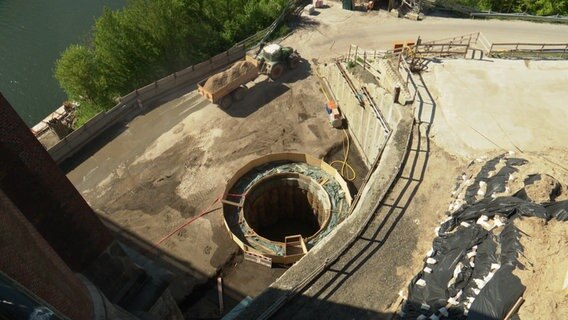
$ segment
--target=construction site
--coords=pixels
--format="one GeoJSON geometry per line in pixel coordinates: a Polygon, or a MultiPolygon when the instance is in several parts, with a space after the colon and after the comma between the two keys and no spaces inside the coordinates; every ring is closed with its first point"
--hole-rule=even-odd
{"type": "Polygon", "coordinates": [[[393,1],[377,1],[371,11],[364,1],[345,11],[345,1],[314,1],[310,8],[297,11],[293,31],[283,38],[251,47],[241,44],[196,66],[192,66],[119,99],[117,106],[61,139],[47,133],[37,140],[2,96],[0,112],[0,284],[0,319],[568,319],[568,127],[564,124],[568,118],[568,25],[415,15],[410,3],[402,10],[390,10],[393,1]]]}

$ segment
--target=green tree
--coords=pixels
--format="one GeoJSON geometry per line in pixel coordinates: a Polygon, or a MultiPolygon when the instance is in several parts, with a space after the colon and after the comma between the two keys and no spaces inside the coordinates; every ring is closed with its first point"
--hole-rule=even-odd
{"type": "Polygon", "coordinates": [[[70,46],[57,61],[55,75],[70,99],[80,101],[82,109],[89,107],[90,111],[83,114],[91,114],[95,111],[111,108],[116,98],[165,76],[229,48],[236,42],[240,41],[266,27],[277,17],[288,0],[129,0],[125,8],[117,11],[105,9],[101,17],[97,19],[93,31],[92,44],[70,46]]]}
{"type": "Polygon", "coordinates": [[[456,0],[457,3],[483,10],[489,10],[504,13],[525,13],[537,15],[568,15],[568,0],[456,0]]]}
{"type": "Polygon", "coordinates": [[[65,91],[70,99],[81,101],[88,101],[94,104],[104,104],[109,102],[105,97],[108,95],[107,90],[107,86],[104,80],[100,75],[100,68],[94,52],[85,46],[79,45],[72,45],[66,49],[56,64],[55,75],[61,86],[65,91]]]}

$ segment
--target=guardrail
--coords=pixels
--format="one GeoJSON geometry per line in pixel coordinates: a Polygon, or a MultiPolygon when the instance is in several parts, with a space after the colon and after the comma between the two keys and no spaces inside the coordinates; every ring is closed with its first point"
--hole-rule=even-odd
{"type": "Polygon", "coordinates": [[[120,98],[118,104],[110,110],[98,114],[82,126],[71,133],[48,150],[49,153],[56,163],[60,163],[73,155],[79,150],[106,130],[128,116],[132,116],[140,113],[162,97],[181,89],[193,85],[210,74],[218,71],[239,60],[243,59],[246,52],[244,46],[232,48],[201,63],[186,68],[154,82],[144,87],[135,90],[120,98]]]}
{"type": "Polygon", "coordinates": [[[481,35],[482,35],[481,32],[473,32],[475,33],[470,33],[447,38],[439,39],[431,41],[424,41],[420,43],[422,44],[437,44],[441,43],[456,44],[473,44],[477,43],[481,35]]]}
{"type": "Polygon", "coordinates": [[[270,26],[260,31],[236,44],[235,46],[244,46],[246,50],[249,50],[258,47],[261,43],[265,42],[280,25],[286,16],[287,17],[290,13],[295,14],[299,14],[302,10],[301,3],[303,2],[300,0],[290,0],[287,4],[282,10],[280,14],[270,26]]]}
{"type": "Polygon", "coordinates": [[[48,151],[56,163],[60,163],[74,154],[81,148],[112,126],[128,115],[132,115],[140,112],[150,104],[163,96],[176,91],[185,86],[193,85],[210,74],[221,70],[234,62],[244,58],[246,51],[255,47],[268,39],[288,14],[298,14],[302,11],[301,0],[290,0],[275,20],[269,27],[238,43],[229,50],[215,56],[206,61],[182,70],[156,81],[142,88],[137,89],[119,99],[119,103],[108,111],[100,113],[52,147],[48,151]]]}
{"type": "Polygon", "coordinates": [[[568,58],[568,43],[559,43],[555,44],[551,43],[493,43],[490,48],[488,55],[500,58],[509,58],[526,59],[530,58],[547,59],[564,59],[568,58]]]}
{"type": "Polygon", "coordinates": [[[469,14],[473,18],[487,18],[508,19],[519,20],[536,21],[547,22],[568,23],[568,16],[552,15],[554,16],[539,16],[531,15],[523,13],[504,13],[492,12],[473,12],[469,14]]]}
{"type": "Polygon", "coordinates": [[[413,50],[414,54],[418,57],[436,57],[461,56],[465,56],[469,49],[470,44],[452,43],[430,43],[426,44],[424,43],[413,46],[413,50]]]}

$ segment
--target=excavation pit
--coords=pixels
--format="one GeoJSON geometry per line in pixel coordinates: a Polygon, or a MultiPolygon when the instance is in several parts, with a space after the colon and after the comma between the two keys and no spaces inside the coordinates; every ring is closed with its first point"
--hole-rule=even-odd
{"type": "Polygon", "coordinates": [[[260,236],[272,241],[284,242],[286,236],[299,235],[308,240],[315,236],[322,228],[326,226],[330,216],[330,202],[328,194],[319,184],[309,177],[294,173],[284,173],[269,176],[258,181],[248,192],[244,202],[243,211],[244,217],[249,226],[260,236]]]}
{"type": "Polygon", "coordinates": [[[222,198],[225,224],[231,237],[244,252],[246,258],[257,259],[265,264],[279,263],[288,264],[297,261],[310,249],[332,232],[348,216],[352,198],[346,183],[336,170],[323,161],[305,154],[284,153],[269,155],[253,160],[242,168],[229,180],[222,198]]]}

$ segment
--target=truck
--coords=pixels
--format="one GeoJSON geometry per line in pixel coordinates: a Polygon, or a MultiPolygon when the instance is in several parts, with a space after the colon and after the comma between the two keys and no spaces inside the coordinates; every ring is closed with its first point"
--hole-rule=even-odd
{"type": "Polygon", "coordinates": [[[223,109],[229,108],[233,101],[239,101],[243,99],[248,88],[246,84],[255,79],[261,74],[267,75],[270,79],[275,80],[281,77],[286,69],[294,69],[298,67],[301,58],[297,52],[290,47],[283,47],[277,44],[270,44],[263,47],[255,57],[247,55],[244,60],[238,61],[228,69],[213,75],[201,81],[197,85],[199,94],[211,102],[218,105],[223,109]]]}

